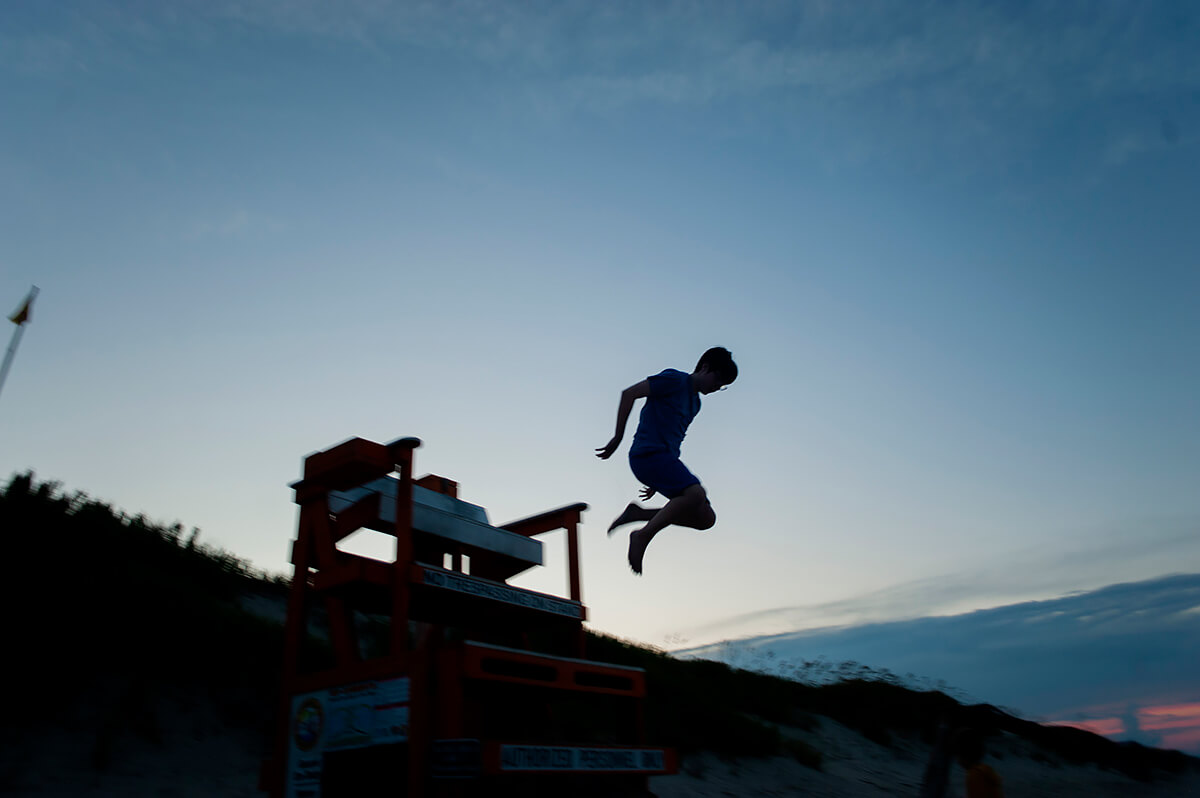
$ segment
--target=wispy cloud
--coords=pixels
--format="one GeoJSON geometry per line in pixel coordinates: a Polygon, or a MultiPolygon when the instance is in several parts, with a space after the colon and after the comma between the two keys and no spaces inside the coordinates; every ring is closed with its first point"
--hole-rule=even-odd
{"type": "MultiPolygon", "coordinates": [[[[729,4],[707,0],[668,4],[576,2],[501,4],[470,0],[434,4],[361,0],[333,4],[311,0],[266,0],[250,3],[228,1],[193,5],[195,11],[287,32],[361,40],[412,42],[559,76],[584,74],[635,77],[669,75],[698,88],[686,94],[695,97],[787,87],[817,88],[832,93],[847,93],[920,80],[932,86],[954,86],[965,95],[971,87],[991,86],[995,91],[975,99],[980,106],[1014,103],[1053,105],[1068,96],[1194,85],[1200,78],[1196,59],[1178,60],[1188,48],[1187,31],[1199,27],[1194,17],[1145,5],[1056,4],[1053,8],[1004,6],[979,2],[961,4],[868,2],[851,5],[814,0],[807,2],[729,4]]],[[[631,97],[643,90],[662,97],[653,80],[630,82],[631,97]]]]}
{"type": "Polygon", "coordinates": [[[1200,17],[1155,5],[1073,3],[1019,7],[980,3],[830,3],[823,0],[783,4],[767,3],[730,4],[706,0],[667,4],[578,2],[499,4],[478,0],[432,3],[379,0],[349,0],[338,4],[312,0],[216,0],[131,12],[123,6],[96,4],[83,16],[91,27],[115,27],[142,35],[156,27],[185,27],[199,20],[228,21],[285,34],[370,43],[384,53],[397,45],[416,45],[490,63],[522,75],[605,89],[598,102],[651,100],[687,103],[786,89],[813,90],[831,97],[881,90],[956,108],[1003,111],[1019,107],[1057,107],[1115,93],[1145,93],[1200,85],[1200,63],[1188,56],[1200,17]]]}
{"type": "Polygon", "coordinates": [[[477,0],[437,3],[367,0],[328,3],[317,0],[219,0],[145,7],[136,14],[120,4],[92,4],[74,14],[70,37],[33,31],[8,41],[19,62],[31,67],[79,61],[103,46],[120,51],[125,37],[147,40],[164,30],[202,42],[221,42],[220,27],[255,28],[280,37],[322,39],[376,55],[386,62],[412,52],[432,53],[446,62],[486,66],[488,79],[503,84],[507,104],[547,116],[636,112],[648,107],[741,111],[749,130],[768,130],[823,148],[827,161],[882,164],[903,154],[903,162],[936,164],[945,171],[999,168],[1019,164],[1065,136],[1072,141],[1059,160],[1088,162],[1093,169],[1117,166],[1149,149],[1164,118],[1185,141],[1200,115],[1191,107],[1166,100],[1200,89],[1200,61],[1192,57],[1190,43],[1200,36],[1200,14],[1163,4],[1050,4],[827,2],[729,4],[707,0],[669,4],[564,2],[494,3],[477,0]]]}
{"type": "Polygon", "coordinates": [[[1194,706],[1200,701],[1200,682],[1194,666],[1200,655],[1200,573],[1111,586],[1090,592],[1047,601],[1027,602],[959,615],[764,636],[690,650],[682,655],[728,659],[745,666],[777,669],[820,658],[832,661],[852,660],[877,668],[949,683],[972,699],[1010,707],[1023,714],[1075,724],[1091,724],[1120,736],[1154,742],[1182,739],[1196,729],[1194,706]]]}
{"type": "Polygon", "coordinates": [[[888,586],[872,592],[818,604],[784,606],[718,619],[705,625],[679,630],[671,639],[693,643],[748,636],[906,620],[998,606],[1033,599],[1056,598],[1072,592],[1091,590],[1109,583],[1118,575],[1128,579],[1142,579],[1172,571],[1178,562],[1200,558],[1200,518],[1149,518],[1088,532],[1074,540],[1028,549],[974,570],[943,574],[888,586]]]}

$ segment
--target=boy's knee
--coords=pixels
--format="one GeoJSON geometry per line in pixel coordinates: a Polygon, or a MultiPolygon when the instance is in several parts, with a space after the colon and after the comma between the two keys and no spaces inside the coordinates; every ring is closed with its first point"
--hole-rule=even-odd
{"type": "Polygon", "coordinates": [[[716,516],[705,490],[700,484],[695,484],[686,489],[685,494],[697,504],[695,528],[701,530],[709,529],[716,524],[716,516]]]}

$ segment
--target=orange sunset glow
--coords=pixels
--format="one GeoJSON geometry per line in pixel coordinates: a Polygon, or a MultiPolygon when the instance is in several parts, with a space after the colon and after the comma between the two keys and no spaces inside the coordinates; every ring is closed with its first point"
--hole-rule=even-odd
{"type": "MultiPolygon", "coordinates": [[[[1154,745],[1171,749],[1194,750],[1200,746],[1200,702],[1186,702],[1142,707],[1136,710],[1137,729],[1127,729],[1126,717],[1106,716],[1074,720],[1051,720],[1046,725],[1072,726],[1115,739],[1127,739],[1139,732],[1147,733],[1155,739],[1154,745]]],[[[1112,706],[1100,708],[1106,712],[1114,711],[1112,706]]]]}

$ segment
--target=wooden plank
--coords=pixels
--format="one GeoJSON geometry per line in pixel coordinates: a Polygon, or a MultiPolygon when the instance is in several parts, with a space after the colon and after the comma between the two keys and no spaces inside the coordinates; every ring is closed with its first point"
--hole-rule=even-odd
{"type": "Polygon", "coordinates": [[[520,534],[529,537],[564,528],[571,523],[579,523],[582,512],[588,508],[587,503],[578,503],[505,524],[499,528],[520,534]]]}
{"type": "Polygon", "coordinates": [[[305,459],[302,485],[308,487],[319,485],[325,489],[347,489],[391,472],[393,467],[392,457],[387,446],[358,438],[352,438],[328,450],[311,455],[305,459]]]}
{"type": "Polygon", "coordinates": [[[354,555],[345,555],[345,562],[318,571],[312,578],[313,589],[317,591],[326,591],[362,582],[387,587],[392,581],[392,570],[390,565],[354,555]]]}
{"type": "Polygon", "coordinates": [[[426,489],[454,498],[458,498],[458,482],[433,474],[429,474],[415,480],[415,484],[426,489]]]}
{"type": "Polygon", "coordinates": [[[337,513],[332,536],[334,545],[358,530],[373,523],[380,517],[380,494],[369,494],[351,506],[342,510],[337,513]]]}
{"type": "Polygon", "coordinates": [[[413,487],[414,447],[407,444],[414,439],[404,439],[394,443],[389,450],[394,464],[399,473],[400,481],[395,503],[395,525],[393,531],[396,541],[394,562],[392,566],[392,588],[391,637],[389,650],[392,657],[406,657],[410,649],[409,632],[410,610],[410,586],[407,570],[411,566],[414,552],[413,539],[413,487]]]}
{"type": "Polygon", "coordinates": [[[522,651],[501,647],[467,642],[463,647],[462,669],[464,677],[478,680],[511,682],[554,689],[641,698],[646,695],[644,670],[522,651]]]}
{"type": "Polygon", "coordinates": [[[414,584],[515,607],[581,621],[585,614],[582,606],[577,602],[484,579],[440,568],[414,563],[410,572],[410,580],[414,584]]]}

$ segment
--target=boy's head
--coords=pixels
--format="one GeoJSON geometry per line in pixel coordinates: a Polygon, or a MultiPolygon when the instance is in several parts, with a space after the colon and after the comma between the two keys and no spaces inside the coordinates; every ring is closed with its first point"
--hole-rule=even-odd
{"type": "Polygon", "coordinates": [[[732,358],[731,353],[723,347],[714,347],[707,350],[701,357],[697,363],[694,376],[696,388],[699,392],[706,394],[711,393],[724,387],[735,381],[738,375],[738,369],[732,358]]]}

